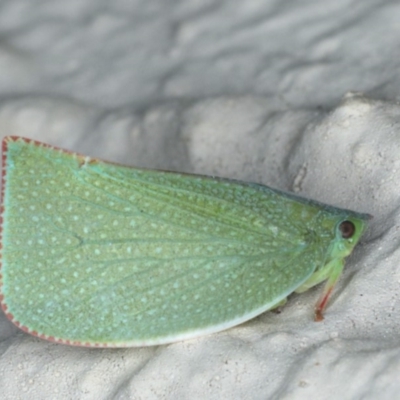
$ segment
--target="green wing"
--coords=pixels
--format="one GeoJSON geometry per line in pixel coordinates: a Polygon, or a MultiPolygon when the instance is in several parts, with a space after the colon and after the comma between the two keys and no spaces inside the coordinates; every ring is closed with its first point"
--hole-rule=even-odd
{"type": "Polygon", "coordinates": [[[28,332],[49,340],[78,345],[109,346],[136,346],[166,343],[217,331],[239,324],[271,308],[304,283],[319,266],[323,265],[331,238],[314,232],[312,222],[320,211],[262,186],[205,177],[134,169],[93,160],[28,140],[9,138],[4,142],[5,153],[3,181],[2,268],[1,302],[6,315],[17,325],[28,332]]]}

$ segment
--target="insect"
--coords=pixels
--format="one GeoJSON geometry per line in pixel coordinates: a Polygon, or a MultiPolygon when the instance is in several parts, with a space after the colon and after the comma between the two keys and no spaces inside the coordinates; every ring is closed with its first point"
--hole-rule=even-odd
{"type": "Polygon", "coordinates": [[[169,343],[216,332],[235,326],[284,303],[291,292],[302,292],[326,280],[325,288],[315,310],[315,319],[320,320],[334,286],[342,271],[345,257],[349,255],[365,230],[369,215],[336,208],[257,184],[218,178],[132,168],[105,162],[62,150],[33,140],[7,136],[3,141],[0,302],[6,316],[22,330],[41,338],[69,345],[107,347],[142,346],[169,343]]]}

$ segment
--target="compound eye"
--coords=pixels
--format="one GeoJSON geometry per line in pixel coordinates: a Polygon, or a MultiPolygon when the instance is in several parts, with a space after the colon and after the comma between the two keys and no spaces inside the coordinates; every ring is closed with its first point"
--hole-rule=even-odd
{"type": "Polygon", "coordinates": [[[346,220],[342,222],[341,222],[339,226],[339,229],[341,233],[342,237],[342,238],[347,239],[351,238],[354,234],[356,229],[355,230],[355,225],[350,221],[346,220]]]}

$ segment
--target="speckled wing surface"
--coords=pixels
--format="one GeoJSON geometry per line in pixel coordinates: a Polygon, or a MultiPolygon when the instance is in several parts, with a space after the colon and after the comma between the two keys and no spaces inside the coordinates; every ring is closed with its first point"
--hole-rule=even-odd
{"type": "Polygon", "coordinates": [[[208,177],[130,168],[93,159],[65,151],[28,139],[9,137],[3,141],[3,162],[0,299],[4,311],[10,320],[25,331],[45,339],[68,344],[92,346],[136,346],[166,343],[219,331],[241,323],[273,307],[302,285],[329,260],[332,242],[337,235],[337,223],[348,215],[343,211],[279,192],[264,186],[208,177]]]}

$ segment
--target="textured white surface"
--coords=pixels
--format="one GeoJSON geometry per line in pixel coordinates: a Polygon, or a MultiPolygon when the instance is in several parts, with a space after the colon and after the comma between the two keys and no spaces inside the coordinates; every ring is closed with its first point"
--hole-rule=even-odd
{"type": "Polygon", "coordinates": [[[104,350],[73,348],[44,342],[18,331],[0,314],[0,386],[3,399],[111,399],[394,399],[400,390],[400,311],[399,307],[400,259],[400,106],[394,102],[399,96],[400,4],[387,1],[245,1],[118,1],[78,0],[70,1],[0,0],[0,135],[23,135],[87,154],[133,165],[218,175],[265,183],[336,205],[374,214],[374,218],[363,241],[350,258],[322,323],[313,323],[312,310],[321,288],[291,298],[280,315],[268,313],[246,324],[215,335],[171,345],[140,349],[104,350]],[[355,89],[368,95],[350,95],[341,101],[344,94],[355,89]]]}

